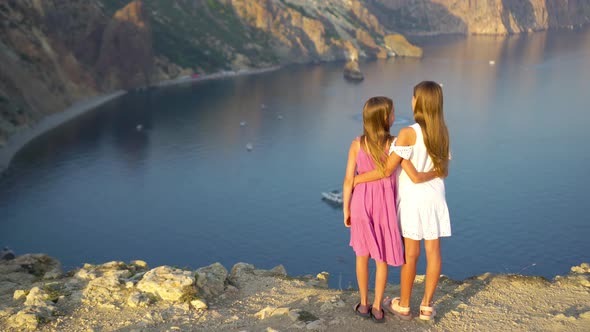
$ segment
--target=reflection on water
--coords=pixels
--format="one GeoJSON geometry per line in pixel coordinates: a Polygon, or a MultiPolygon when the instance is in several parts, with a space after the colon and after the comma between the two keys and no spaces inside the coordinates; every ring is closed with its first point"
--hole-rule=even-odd
{"type": "MultiPolygon", "coordinates": [[[[341,211],[322,202],[320,193],[341,186],[349,143],[362,132],[361,107],[373,95],[393,96],[397,112],[393,133],[412,122],[410,104],[413,85],[426,78],[441,82],[445,95],[445,114],[451,133],[453,160],[446,188],[455,235],[443,241],[444,273],[456,279],[488,271],[539,274],[549,277],[567,272],[570,266],[589,260],[590,208],[577,202],[586,194],[588,156],[578,146],[590,138],[586,128],[589,120],[583,88],[590,77],[590,29],[503,37],[440,37],[422,40],[426,55],[424,59],[399,58],[360,64],[366,78],[360,85],[342,79],[342,63],[288,67],[274,72],[128,94],[41,137],[21,151],[0,181],[0,245],[9,245],[19,252],[46,252],[60,259],[67,269],[85,262],[98,263],[113,260],[145,259],[151,266],[164,265],[199,267],[218,261],[228,267],[242,260],[267,269],[282,263],[292,275],[329,271],[333,287],[354,285],[354,254],[348,246],[349,231],[342,226],[341,211]]],[[[398,281],[397,271],[391,273],[391,282],[398,281]]]]}

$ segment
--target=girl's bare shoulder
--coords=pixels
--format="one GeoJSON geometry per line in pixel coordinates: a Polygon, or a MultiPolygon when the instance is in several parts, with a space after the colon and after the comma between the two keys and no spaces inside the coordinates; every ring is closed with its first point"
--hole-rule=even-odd
{"type": "Polygon", "coordinates": [[[405,127],[400,130],[396,143],[396,145],[401,146],[405,146],[414,145],[416,140],[416,134],[415,130],[411,127],[405,127]]]}
{"type": "Polygon", "coordinates": [[[352,140],[349,150],[353,152],[359,152],[357,151],[361,148],[360,147],[361,136],[359,136],[352,140]]]}

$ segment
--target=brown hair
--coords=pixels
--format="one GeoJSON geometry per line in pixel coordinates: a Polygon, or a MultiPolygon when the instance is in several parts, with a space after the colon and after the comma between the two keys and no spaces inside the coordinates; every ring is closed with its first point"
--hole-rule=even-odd
{"type": "Polygon", "coordinates": [[[446,176],[448,171],[449,155],[449,136],[447,127],[444,120],[443,105],[443,94],[442,89],[438,83],[431,81],[423,81],[414,87],[414,96],[416,99],[414,110],[414,119],[421,127],[424,137],[424,143],[427,149],[429,155],[434,165],[435,170],[439,176],[446,176]]]}
{"type": "Polygon", "coordinates": [[[370,98],[364,105],[363,110],[363,135],[361,138],[361,144],[373,161],[376,168],[382,173],[384,172],[387,155],[385,150],[387,145],[391,140],[389,120],[390,115],[393,110],[393,102],[390,98],[379,96],[370,98]]]}

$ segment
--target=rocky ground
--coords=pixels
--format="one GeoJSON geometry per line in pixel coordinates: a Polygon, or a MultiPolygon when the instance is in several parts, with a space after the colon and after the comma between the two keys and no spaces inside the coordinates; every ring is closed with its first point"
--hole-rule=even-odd
{"type": "MultiPolygon", "coordinates": [[[[588,331],[590,324],[590,267],[587,263],[573,268],[569,275],[549,281],[539,277],[486,274],[459,282],[442,277],[436,298],[437,316],[435,322],[428,323],[415,318],[407,323],[390,315],[383,325],[353,315],[352,308],[359,297],[354,290],[328,289],[326,272],[314,276],[290,277],[282,266],[267,270],[260,270],[249,264],[239,262],[229,271],[218,263],[192,271],[163,266],[150,269],[143,261],[111,262],[100,265],[87,264],[80,268],[63,274],[58,261],[44,254],[30,254],[8,261],[0,261],[0,331],[40,330],[44,331],[356,331],[588,331]]],[[[417,276],[415,295],[423,291],[423,277],[417,276]]],[[[399,294],[399,285],[388,285],[387,294],[399,294]]],[[[412,314],[417,315],[419,294],[412,303],[412,314]]]]}

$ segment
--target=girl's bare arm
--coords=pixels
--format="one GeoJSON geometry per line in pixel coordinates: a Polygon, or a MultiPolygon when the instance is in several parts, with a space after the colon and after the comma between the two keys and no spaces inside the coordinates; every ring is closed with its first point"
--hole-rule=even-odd
{"type": "Polygon", "coordinates": [[[344,224],[347,228],[351,226],[350,217],[350,202],[352,193],[353,185],[354,178],[356,169],[356,159],[358,152],[359,148],[359,142],[355,139],[351,144],[349,150],[347,163],[345,177],[343,183],[343,202],[344,224]]]}
{"type": "MultiPolygon", "coordinates": [[[[431,180],[436,177],[436,172],[432,171],[428,172],[418,172],[412,163],[393,152],[389,155],[385,169],[383,174],[376,170],[357,175],[354,179],[353,185],[360,183],[368,182],[378,180],[390,176],[398,165],[401,165],[410,178],[415,183],[419,183],[431,180]]],[[[414,145],[415,141],[415,134],[413,129],[409,128],[403,128],[400,132],[395,145],[402,146],[407,146],[414,145]]]]}
{"type": "Polygon", "coordinates": [[[424,182],[429,181],[437,177],[437,173],[435,171],[423,172],[418,172],[413,164],[408,160],[403,160],[401,163],[402,168],[406,173],[409,177],[413,183],[420,183],[424,182]]]}

